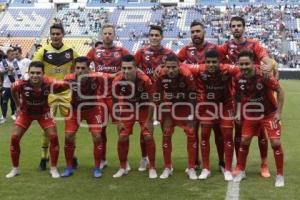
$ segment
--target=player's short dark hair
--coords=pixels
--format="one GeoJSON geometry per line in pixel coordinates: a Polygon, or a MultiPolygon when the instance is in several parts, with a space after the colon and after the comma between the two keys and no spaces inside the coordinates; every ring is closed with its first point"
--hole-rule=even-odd
{"type": "Polygon", "coordinates": [[[126,55],[122,57],[122,62],[133,62],[134,64],[135,65],[136,65],[136,61],[134,56],[130,54],[126,55]]]}
{"type": "Polygon", "coordinates": [[[91,66],[90,65],[90,62],[88,58],[84,56],[80,56],[80,57],[75,58],[74,63],[76,66],[76,63],[86,63],[87,67],[91,66]]]}
{"type": "Polygon", "coordinates": [[[149,35],[152,30],[156,30],[160,32],[161,35],[163,35],[163,30],[161,26],[157,25],[151,25],[149,31],[149,35]]]}
{"type": "Polygon", "coordinates": [[[102,45],[104,43],[101,41],[97,41],[94,46],[95,48],[99,45],[102,45]]]}
{"type": "Polygon", "coordinates": [[[230,28],[231,26],[232,21],[238,21],[242,22],[244,28],[245,26],[245,19],[243,17],[237,16],[235,16],[231,18],[229,26],[230,28]]]}
{"type": "Polygon", "coordinates": [[[29,64],[28,71],[29,71],[31,67],[41,68],[43,73],[44,73],[44,69],[45,67],[43,63],[39,61],[33,61],[29,64]]]}
{"type": "Polygon", "coordinates": [[[65,32],[63,25],[60,23],[54,23],[50,28],[50,33],[52,29],[60,29],[64,36],[65,32]]]}
{"type": "Polygon", "coordinates": [[[6,54],[6,55],[12,52],[14,52],[14,48],[11,48],[11,47],[7,49],[6,54]]]}
{"type": "Polygon", "coordinates": [[[238,58],[243,57],[249,57],[253,62],[255,55],[254,57],[254,53],[252,51],[246,50],[242,50],[238,56],[238,58]]]}
{"type": "Polygon", "coordinates": [[[217,50],[215,49],[210,49],[206,51],[205,54],[205,59],[208,58],[219,58],[219,54],[217,50]]]}
{"type": "Polygon", "coordinates": [[[179,62],[178,57],[174,54],[175,55],[171,54],[173,55],[168,55],[166,58],[165,62],[179,62]]]}
{"type": "Polygon", "coordinates": [[[20,47],[14,47],[14,51],[16,51],[21,54],[22,54],[22,48],[20,47]]]}
{"type": "Polygon", "coordinates": [[[190,28],[191,28],[195,26],[199,26],[198,25],[202,27],[204,29],[205,28],[203,24],[199,21],[197,20],[195,20],[191,23],[190,28]]]}

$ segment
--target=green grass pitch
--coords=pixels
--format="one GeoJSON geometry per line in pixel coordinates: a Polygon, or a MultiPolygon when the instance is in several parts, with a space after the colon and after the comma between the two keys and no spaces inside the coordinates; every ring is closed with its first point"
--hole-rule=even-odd
{"type": "MultiPolygon", "coordinates": [[[[91,136],[86,129],[81,128],[77,135],[77,142],[76,153],[79,159],[80,166],[72,177],[55,180],[51,178],[48,171],[42,172],[37,170],[40,157],[40,149],[41,131],[37,123],[33,124],[21,141],[21,156],[20,163],[21,175],[9,180],[4,177],[10,171],[11,167],[9,152],[10,135],[12,130],[12,121],[0,126],[0,199],[7,200],[54,199],[52,200],[96,199],[122,200],[131,199],[202,199],[225,199],[228,184],[223,179],[223,175],[218,171],[216,151],[212,136],[211,145],[211,159],[212,177],[205,181],[189,181],[184,172],[187,165],[186,140],[183,131],[177,128],[173,138],[173,157],[174,173],[172,177],[166,180],[149,180],[147,172],[137,172],[140,157],[139,136],[139,128],[136,126],[130,142],[129,160],[132,170],[127,176],[113,180],[112,175],[118,170],[117,143],[116,127],[110,125],[108,129],[108,158],[109,166],[104,171],[103,177],[99,179],[92,178],[92,171],[93,165],[91,136]]],[[[240,184],[240,199],[276,199],[280,200],[287,199],[300,199],[300,192],[299,188],[300,182],[300,150],[299,146],[300,142],[300,94],[299,81],[281,81],[286,93],[284,106],[282,139],[285,156],[285,180],[286,184],[284,188],[274,188],[274,182],[275,170],[273,154],[269,147],[269,162],[272,178],[265,180],[259,176],[260,161],[256,137],[252,142],[247,164],[247,179],[240,184]]],[[[158,125],[155,131],[157,150],[157,166],[158,176],[162,171],[161,132],[158,125]]],[[[58,127],[60,139],[60,148],[59,169],[61,172],[65,165],[63,149],[63,123],[58,121],[58,127]]]]}

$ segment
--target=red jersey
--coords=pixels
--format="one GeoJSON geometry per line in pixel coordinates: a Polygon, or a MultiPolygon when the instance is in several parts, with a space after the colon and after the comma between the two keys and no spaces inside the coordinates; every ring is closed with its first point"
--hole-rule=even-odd
{"type": "Polygon", "coordinates": [[[233,80],[239,77],[240,71],[239,67],[232,65],[224,64],[220,64],[220,69],[215,73],[209,73],[205,64],[203,64],[196,66],[192,65],[188,65],[195,78],[195,80],[197,87],[197,99],[199,103],[203,101],[208,102],[227,102],[233,99],[233,95],[234,89],[233,84],[233,80]]]}
{"type": "Polygon", "coordinates": [[[234,39],[228,40],[225,44],[218,46],[218,52],[220,53],[221,59],[222,60],[226,59],[226,55],[229,62],[231,64],[237,64],[238,60],[238,57],[241,51],[244,50],[252,51],[254,53],[255,57],[255,64],[260,64],[260,62],[262,59],[264,57],[268,55],[266,51],[260,44],[257,40],[251,39],[245,39],[247,40],[243,43],[236,43],[234,39]]]}
{"type": "Polygon", "coordinates": [[[175,55],[175,54],[172,50],[162,47],[158,50],[154,50],[149,46],[145,47],[144,47],[138,50],[135,55],[135,59],[137,63],[144,73],[147,75],[153,80],[153,73],[157,66],[164,64],[167,57],[167,56],[171,55],[175,55]]]}
{"type": "Polygon", "coordinates": [[[165,102],[189,102],[193,99],[195,99],[196,86],[194,80],[194,78],[192,74],[189,69],[184,65],[186,64],[181,64],[179,68],[179,73],[177,77],[175,78],[170,78],[167,73],[166,69],[163,68],[160,72],[157,79],[155,83],[156,92],[160,93],[162,96],[162,100],[165,102]]]}
{"type": "Polygon", "coordinates": [[[103,93],[104,90],[110,76],[109,74],[98,72],[100,73],[96,73],[92,72],[87,75],[87,77],[82,78],[79,80],[78,76],[75,74],[70,74],[65,76],[64,81],[68,82],[71,88],[70,88],[72,92],[72,96],[71,105],[74,110],[76,110],[80,104],[88,104],[80,108],[83,110],[89,109],[96,106],[94,102],[98,102],[98,95],[103,93]]]}
{"type": "MultiPolygon", "coordinates": [[[[279,83],[274,77],[267,79],[262,76],[259,71],[258,68],[255,68],[255,76],[248,78],[241,76],[238,81],[238,88],[241,95],[241,101],[243,105],[246,103],[258,103],[263,105],[263,112],[245,112],[251,116],[259,116],[262,114],[267,115],[276,111],[277,109],[277,104],[276,100],[274,96],[274,91],[276,91],[280,88],[280,84],[279,83]]],[[[257,105],[252,105],[247,107],[247,110],[252,109],[257,109],[262,107],[257,105]]]]}
{"type": "Polygon", "coordinates": [[[116,98],[121,102],[127,102],[135,104],[136,103],[149,102],[151,96],[152,98],[154,91],[154,89],[151,80],[147,75],[142,72],[137,71],[136,78],[136,79],[133,83],[128,81],[124,79],[123,74],[120,74],[114,78],[113,83],[115,94],[114,98],[116,98]]]}
{"type": "Polygon", "coordinates": [[[190,44],[182,48],[177,55],[180,61],[183,62],[185,61],[188,64],[204,64],[205,62],[205,52],[211,49],[217,49],[217,45],[216,45],[212,43],[206,42],[203,47],[199,49],[190,44]]]}
{"type": "Polygon", "coordinates": [[[87,57],[90,61],[95,63],[95,72],[114,73],[119,72],[121,69],[122,57],[126,55],[130,54],[128,50],[127,49],[122,47],[116,46],[115,45],[109,48],[107,48],[102,45],[96,48],[93,48],[88,52],[87,57]]]}
{"type": "Polygon", "coordinates": [[[48,96],[52,91],[57,93],[62,91],[68,89],[68,85],[62,82],[58,82],[53,79],[44,76],[42,82],[42,84],[40,88],[35,88],[31,85],[29,80],[19,80],[12,84],[12,91],[17,92],[20,94],[20,104],[21,102],[20,108],[22,112],[28,115],[42,115],[50,111],[50,108],[48,102],[48,96]]]}

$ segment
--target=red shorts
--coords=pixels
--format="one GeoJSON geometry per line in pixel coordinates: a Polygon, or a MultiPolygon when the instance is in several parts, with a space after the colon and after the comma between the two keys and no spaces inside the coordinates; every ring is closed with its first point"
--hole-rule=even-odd
{"type": "Polygon", "coordinates": [[[102,103],[104,103],[105,107],[106,108],[101,107],[101,112],[103,113],[104,119],[103,121],[106,122],[110,121],[109,120],[109,116],[111,116],[112,122],[112,123],[116,123],[117,121],[114,114],[112,113],[114,112],[113,109],[113,102],[112,97],[110,98],[104,98],[99,101],[102,103]]]}
{"type": "Polygon", "coordinates": [[[65,123],[65,132],[70,133],[76,133],[80,125],[83,120],[86,120],[88,126],[91,133],[101,133],[102,128],[103,116],[99,107],[95,107],[87,110],[81,111],[81,113],[74,112],[71,117],[66,118],[65,123]]]}
{"type": "Polygon", "coordinates": [[[245,120],[243,121],[242,134],[243,137],[247,137],[258,136],[260,133],[262,128],[264,129],[266,134],[267,134],[268,138],[272,139],[276,139],[280,138],[281,132],[281,125],[280,121],[275,121],[274,117],[276,113],[272,113],[260,120],[245,120]]]}
{"type": "Polygon", "coordinates": [[[54,127],[56,124],[54,120],[49,110],[49,112],[44,113],[41,115],[28,115],[23,112],[20,112],[18,115],[16,120],[14,124],[22,127],[27,130],[28,129],[30,125],[33,120],[37,120],[42,129],[44,130],[51,127],[54,127]]]}
{"type": "Polygon", "coordinates": [[[119,134],[122,136],[128,136],[132,134],[133,132],[133,127],[136,121],[137,122],[140,124],[141,130],[141,134],[145,136],[149,135],[153,135],[152,134],[145,126],[147,121],[148,113],[148,107],[143,107],[139,109],[134,109],[134,112],[126,112],[126,113],[121,111],[121,118],[120,122],[123,124],[123,128],[121,129],[119,134]]]}
{"type": "MultiPolygon", "coordinates": [[[[169,116],[171,120],[167,126],[167,127],[171,129],[171,131],[164,132],[164,134],[173,134],[174,132],[174,128],[177,126],[181,128],[186,132],[184,133],[192,134],[187,136],[194,136],[195,133],[191,131],[187,131],[194,127],[193,126],[192,124],[194,119],[193,107],[192,109],[190,106],[181,105],[179,106],[175,106],[170,113],[165,113],[167,114],[165,115],[169,116]],[[170,114],[172,115],[170,116],[169,114],[170,114]]],[[[165,120],[164,114],[161,123],[162,124],[166,123],[165,122],[165,120]]]]}
{"type": "Polygon", "coordinates": [[[207,102],[207,104],[201,105],[201,103],[197,109],[198,109],[197,118],[200,122],[201,124],[210,125],[216,124],[220,124],[221,127],[229,128],[233,128],[234,126],[234,106],[233,102],[227,103],[215,103],[211,102],[211,104],[207,102]]]}

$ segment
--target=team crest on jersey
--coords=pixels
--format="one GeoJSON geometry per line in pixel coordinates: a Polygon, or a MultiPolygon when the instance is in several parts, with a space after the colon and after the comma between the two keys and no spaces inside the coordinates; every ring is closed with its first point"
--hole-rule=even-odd
{"type": "Polygon", "coordinates": [[[71,55],[68,51],[65,55],[66,58],[69,59],[71,58],[71,55]]]}
{"type": "Polygon", "coordinates": [[[24,93],[26,97],[29,97],[30,95],[30,93],[28,91],[24,93]]]}
{"type": "Polygon", "coordinates": [[[263,86],[261,83],[257,83],[256,86],[257,89],[260,90],[264,87],[263,86]]]}
{"type": "Polygon", "coordinates": [[[184,82],[180,82],[179,86],[180,88],[184,88],[186,86],[184,82]]]}
{"type": "Polygon", "coordinates": [[[53,58],[51,54],[47,55],[47,58],[50,60],[53,58]]]}
{"type": "Polygon", "coordinates": [[[44,93],[45,96],[49,95],[50,91],[49,93],[49,90],[45,90],[44,93]]]}
{"type": "Polygon", "coordinates": [[[139,92],[142,92],[143,91],[143,87],[141,86],[139,86],[138,89],[139,92]]]}

